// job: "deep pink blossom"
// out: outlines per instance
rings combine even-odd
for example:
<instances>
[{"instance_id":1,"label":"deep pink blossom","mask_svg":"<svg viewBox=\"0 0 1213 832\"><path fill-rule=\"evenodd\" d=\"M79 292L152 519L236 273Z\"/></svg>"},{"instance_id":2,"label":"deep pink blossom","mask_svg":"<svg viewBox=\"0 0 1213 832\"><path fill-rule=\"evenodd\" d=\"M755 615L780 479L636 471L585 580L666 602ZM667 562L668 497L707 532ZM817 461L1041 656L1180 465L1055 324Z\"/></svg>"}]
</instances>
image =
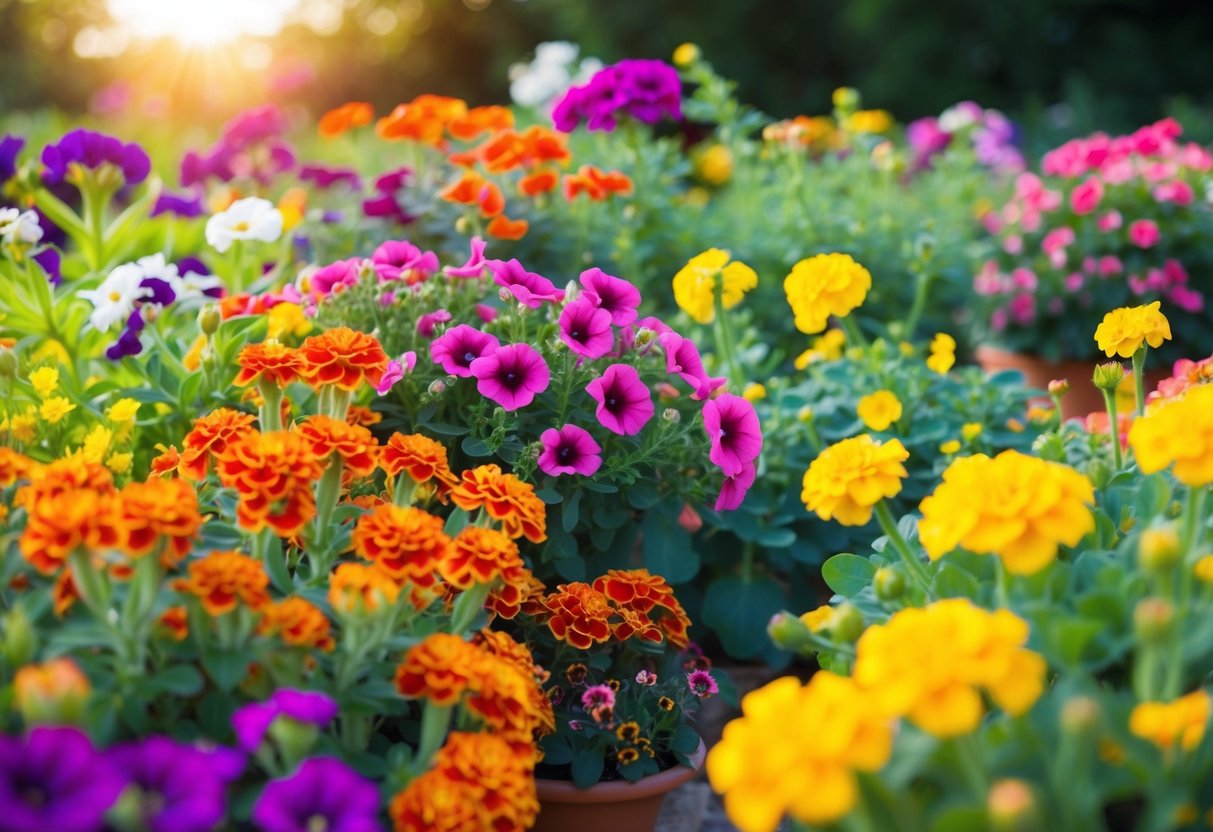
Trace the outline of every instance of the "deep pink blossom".
<instances>
[{"instance_id":1,"label":"deep pink blossom","mask_svg":"<svg viewBox=\"0 0 1213 832\"><path fill-rule=\"evenodd\" d=\"M432 338L437 324L449 322L452 318L451 313L445 309L439 309L432 312L426 313L419 318L417 325L417 330L419 334L426 338Z\"/></svg>"},{"instance_id":2,"label":"deep pink blossom","mask_svg":"<svg viewBox=\"0 0 1213 832\"><path fill-rule=\"evenodd\" d=\"M464 323L448 329L430 344L430 354L433 362L440 365L449 374L461 377L471 377L472 373L470 368L473 361L489 354L499 348L499 340L492 335L481 331Z\"/></svg>"},{"instance_id":3,"label":"deep pink blossom","mask_svg":"<svg viewBox=\"0 0 1213 832\"><path fill-rule=\"evenodd\" d=\"M614 345L614 338L611 325L611 315L608 311L597 306L583 296L565 306L559 318L560 337L574 353L588 359L596 359L608 354Z\"/></svg>"},{"instance_id":4,"label":"deep pink blossom","mask_svg":"<svg viewBox=\"0 0 1213 832\"><path fill-rule=\"evenodd\" d=\"M381 396L385 395L397 383L406 375L412 372L416 364L416 353L411 350L401 355L399 359L389 361L387 369L376 387L376 392Z\"/></svg>"},{"instance_id":5,"label":"deep pink blossom","mask_svg":"<svg viewBox=\"0 0 1213 832\"><path fill-rule=\"evenodd\" d=\"M402 281L411 286L428 280L439 268L438 258L433 252L423 251L408 241L386 241L376 248L371 257L372 266L381 281Z\"/></svg>"},{"instance_id":6,"label":"deep pink blossom","mask_svg":"<svg viewBox=\"0 0 1213 832\"><path fill-rule=\"evenodd\" d=\"M1104 195L1104 189L1103 184L1098 177L1090 177L1073 189L1070 195L1070 205L1075 214L1084 215L1094 212L1098 207Z\"/></svg>"},{"instance_id":7,"label":"deep pink blossom","mask_svg":"<svg viewBox=\"0 0 1213 832\"><path fill-rule=\"evenodd\" d=\"M584 291L582 296L598 307L610 313L612 323L618 326L627 326L636 320L641 297L639 289L628 281L608 274L597 267L581 272L579 279Z\"/></svg>"},{"instance_id":8,"label":"deep pink blossom","mask_svg":"<svg viewBox=\"0 0 1213 832\"><path fill-rule=\"evenodd\" d=\"M671 331L660 335L658 340L666 356L666 373L678 375L694 389L692 397L697 400L707 399L714 391L726 384L726 379L708 376L703 366L701 357L694 343L675 332Z\"/></svg>"},{"instance_id":9,"label":"deep pink blossom","mask_svg":"<svg viewBox=\"0 0 1213 832\"><path fill-rule=\"evenodd\" d=\"M481 303L476 305L476 312L479 318L485 323L492 323L498 316L498 310L490 305Z\"/></svg>"},{"instance_id":10,"label":"deep pink blossom","mask_svg":"<svg viewBox=\"0 0 1213 832\"><path fill-rule=\"evenodd\" d=\"M494 283L505 288L522 304L532 309L537 309L545 302L559 303L563 300L565 292L558 290L552 282L539 274L527 271L516 258L508 261L493 260L485 262L494 274Z\"/></svg>"},{"instance_id":11,"label":"deep pink blossom","mask_svg":"<svg viewBox=\"0 0 1213 832\"><path fill-rule=\"evenodd\" d=\"M718 693L719 689L716 681L709 671L700 669L690 672L687 676L687 684L692 693L701 698L706 698L714 695Z\"/></svg>"},{"instance_id":12,"label":"deep pink blossom","mask_svg":"<svg viewBox=\"0 0 1213 832\"><path fill-rule=\"evenodd\" d=\"M630 365L611 364L602 376L590 382L585 389L598 403L596 414L600 423L609 430L620 435L633 435L639 432L652 417L655 409L649 390L642 382L636 369Z\"/></svg>"},{"instance_id":13,"label":"deep pink blossom","mask_svg":"<svg viewBox=\"0 0 1213 832\"><path fill-rule=\"evenodd\" d=\"M714 507L716 512L736 510L741 505L748 491L752 486L756 477L756 465L751 462L744 465L741 471L736 476L726 476L722 485L720 493Z\"/></svg>"},{"instance_id":14,"label":"deep pink blossom","mask_svg":"<svg viewBox=\"0 0 1213 832\"><path fill-rule=\"evenodd\" d=\"M334 262L317 270L309 277L309 284L310 294L317 299L323 299L336 291L356 285L361 275L363 262L361 258L354 257Z\"/></svg>"},{"instance_id":15,"label":"deep pink blossom","mask_svg":"<svg viewBox=\"0 0 1213 832\"><path fill-rule=\"evenodd\" d=\"M470 257L461 267L447 267L446 272L449 276L463 278L477 278L482 276L486 267L486 261L484 255L486 243L481 237L473 237L470 243Z\"/></svg>"},{"instance_id":16,"label":"deep pink blossom","mask_svg":"<svg viewBox=\"0 0 1213 832\"><path fill-rule=\"evenodd\" d=\"M550 381L550 371L540 353L528 344L520 343L500 347L488 354L472 361L469 368L472 376L478 378L477 388L481 395L494 401L506 410L511 412L530 404L534 397L548 388Z\"/></svg>"},{"instance_id":17,"label":"deep pink blossom","mask_svg":"<svg viewBox=\"0 0 1213 832\"><path fill-rule=\"evenodd\" d=\"M1122 215L1117 210L1112 210L1100 216L1097 221L1097 225L1100 231L1106 234L1116 230L1120 228L1123 222Z\"/></svg>"},{"instance_id":18,"label":"deep pink blossom","mask_svg":"<svg viewBox=\"0 0 1213 832\"><path fill-rule=\"evenodd\" d=\"M1128 233L1131 244L1144 249L1151 248L1159 242L1161 236L1157 223L1148 219L1139 219L1130 224Z\"/></svg>"},{"instance_id":19,"label":"deep pink blossom","mask_svg":"<svg viewBox=\"0 0 1213 832\"><path fill-rule=\"evenodd\" d=\"M763 440L760 423L752 403L741 397L726 393L705 402L703 412L704 426L711 443L709 459L729 477L735 477L742 473L746 465L754 462L762 452Z\"/></svg>"},{"instance_id":20,"label":"deep pink blossom","mask_svg":"<svg viewBox=\"0 0 1213 832\"><path fill-rule=\"evenodd\" d=\"M558 429L549 428L540 435L543 449L538 458L538 467L546 474L553 476L578 474L584 476L593 476L602 466L601 447L585 429L569 424Z\"/></svg>"}]
</instances>

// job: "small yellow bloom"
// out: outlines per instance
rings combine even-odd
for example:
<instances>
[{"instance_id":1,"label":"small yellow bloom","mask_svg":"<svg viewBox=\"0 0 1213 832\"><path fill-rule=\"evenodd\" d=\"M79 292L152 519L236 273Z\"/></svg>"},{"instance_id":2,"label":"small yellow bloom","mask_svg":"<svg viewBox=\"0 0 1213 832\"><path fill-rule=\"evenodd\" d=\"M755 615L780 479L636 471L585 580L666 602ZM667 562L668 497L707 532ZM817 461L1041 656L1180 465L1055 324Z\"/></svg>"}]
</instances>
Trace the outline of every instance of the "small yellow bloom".
<instances>
[{"instance_id":1,"label":"small yellow bloom","mask_svg":"<svg viewBox=\"0 0 1213 832\"><path fill-rule=\"evenodd\" d=\"M732 151L726 146L722 144L714 144L694 155L694 170L699 179L710 185L718 187L727 183L732 178L734 167L734 159Z\"/></svg>"},{"instance_id":2,"label":"small yellow bloom","mask_svg":"<svg viewBox=\"0 0 1213 832\"><path fill-rule=\"evenodd\" d=\"M800 617L801 622L813 633L819 633L823 631L828 627L834 612L834 608L827 604L819 607L813 610L803 613Z\"/></svg>"},{"instance_id":3,"label":"small yellow bloom","mask_svg":"<svg viewBox=\"0 0 1213 832\"><path fill-rule=\"evenodd\" d=\"M1144 474L1152 474L1171 466L1175 477L1187 486L1200 487L1213 483L1213 385L1199 385L1188 389L1180 398L1168 400L1154 407L1143 417L1136 419L1129 430L1128 441L1140 469Z\"/></svg>"},{"instance_id":4,"label":"small yellow bloom","mask_svg":"<svg viewBox=\"0 0 1213 832\"><path fill-rule=\"evenodd\" d=\"M930 345L930 353L926 361L928 368L941 375L946 374L955 363L955 356L956 342L951 336L945 333L936 333Z\"/></svg>"},{"instance_id":5,"label":"small yellow bloom","mask_svg":"<svg viewBox=\"0 0 1213 832\"><path fill-rule=\"evenodd\" d=\"M903 410L901 402L892 391L882 390L863 397L858 401L857 414L867 428L874 431L883 431L901 418Z\"/></svg>"},{"instance_id":6,"label":"small yellow bloom","mask_svg":"<svg viewBox=\"0 0 1213 832\"><path fill-rule=\"evenodd\" d=\"M1130 714L1129 729L1134 735L1150 741L1162 749L1169 750L1178 744L1184 751L1190 751L1201 743L1210 714L1210 696L1205 690L1199 689L1168 703L1151 701L1139 703Z\"/></svg>"},{"instance_id":7,"label":"small yellow bloom","mask_svg":"<svg viewBox=\"0 0 1213 832\"><path fill-rule=\"evenodd\" d=\"M758 279L755 271L740 261L730 261L729 251L712 248L692 258L673 278L673 288L677 305L699 324L710 324L715 318L715 305L718 291L723 309L730 309L738 305L746 293L757 286Z\"/></svg>"},{"instance_id":8,"label":"small yellow bloom","mask_svg":"<svg viewBox=\"0 0 1213 832\"><path fill-rule=\"evenodd\" d=\"M86 461L95 464L100 464L103 460L113 438L113 432L108 428L100 424L93 427L87 435L82 447L82 455Z\"/></svg>"},{"instance_id":9,"label":"small yellow bloom","mask_svg":"<svg viewBox=\"0 0 1213 832\"><path fill-rule=\"evenodd\" d=\"M844 331L838 328L832 328L814 339L811 347L803 352L795 359L794 364L797 370L805 370L810 364L820 361L834 361L842 357L845 348L846 338Z\"/></svg>"},{"instance_id":10,"label":"small yellow bloom","mask_svg":"<svg viewBox=\"0 0 1213 832\"><path fill-rule=\"evenodd\" d=\"M1196 578L1204 583L1213 584L1213 554L1203 556L1197 560L1194 566L1194 573Z\"/></svg>"},{"instance_id":11,"label":"small yellow bloom","mask_svg":"<svg viewBox=\"0 0 1213 832\"><path fill-rule=\"evenodd\" d=\"M1027 412L1027 416L1028 420L1034 423L1046 423L1052 420L1055 414L1054 408L1037 405L1030 405Z\"/></svg>"},{"instance_id":12,"label":"small yellow bloom","mask_svg":"<svg viewBox=\"0 0 1213 832\"><path fill-rule=\"evenodd\" d=\"M129 452L115 452L106 460L105 464L114 474L121 475L125 474L130 471L132 464L133 454Z\"/></svg>"},{"instance_id":13,"label":"small yellow bloom","mask_svg":"<svg viewBox=\"0 0 1213 832\"><path fill-rule=\"evenodd\" d=\"M60 375L56 368L48 366L43 366L30 373L29 382L39 397L45 399L55 392L58 386Z\"/></svg>"},{"instance_id":14,"label":"small yellow bloom","mask_svg":"<svg viewBox=\"0 0 1213 832\"><path fill-rule=\"evenodd\" d=\"M751 402L758 401L767 397L767 390L764 384L752 382L747 384L742 393L743 398Z\"/></svg>"},{"instance_id":15,"label":"small yellow bloom","mask_svg":"<svg viewBox=\"0 0 1213 832\"><path fill-rule=\"evenodd\" d=\"M952 439L944 442L939 447L941 454L952 455L960 451L962 446L959 440Z\"/></svg>"},{"instance_id":16,"label":"small yellow bloom","mask_svg":"<svg viewBox=\"0 0 1213 832\"><path fill-rule=\"evenodd\" d=\"M206 335L199 335L183 358L182 363L185 368L191 372L196 372L200 367L203 353L206 348L208 343L208 339Z\"/></svg>"},{"instance_id":17,"label":"small yellow bloom","mask_svg":"<svg viewBox=\"0 0 1213 832\"><path fill-rule=\"evenodd\" d=\"M45 400L39 410L39 414L42 419L50 424L57 424L69 413L78 407L63 397L56 396Z\"/></svg>"},{"instance_id":18,"label":"small yellow bloom","mask_svg":"<svg viewBox=\"0 0 1213 832\"><path fill-rule=\"evenodd\" d=\"M871 518L873 506L883 498L893 497L901 491L902 480L908 476L904 463L910 455L897 438L881 444L866 433L837 443L823 450L810 465L803 478L802 499L807 509L827 521L832 519L845 526L865 526Z\"/></svg>"},{"instance_id":19,"label":"small yellow bloom","mask_svg":"<svg viewBox=\"0 0 1213 832\"><path fill-rule=\"evenodd\" d=\"M293 303L279 303L274 306L266 313L267 323L267 339L283 340L288 336L299 338L306 336L313 328L312 322L305 314L301 306Z\"/></svg>"},{"instance_id":20,"label":"small yellow bloom","mask_svg":"<svg viewBox=\"0 0 1213 832\"><path fill-rule=\"evenodd\" d=\"M914 355L915 349L912 343L903 340L899 342L898 347L901 354L906 357L910 357Z\"/></svg>"},{"instance_id":21,"label":"small yellow bloom","mask_svg":"<svg viewBox=\"0 0 1213 832\"><path fill-rule=\"evenodd\" d=\"M1006 422L1006 428L1010 431L1016 433L1020 433L1024 431L1025 427L1021 420L1014 418L1008 418Z\"/></svg>"},{"instance_id":22,"label":"small yellow bloom","mask_svg":"<svg viewBox=\"0 0 1213 832\"><path fill-rule=\"evenodd\" d=\"M810 406L806 405L800 408L797 412L797 419L804 424L812 423L815 415L813 410Z\"/></svg>"},{"instance_id":23,"label":"small yellow bloom","mask_svg":"<svg viewBox=\"0 0 1213 832\"><path fill-rule=\"evenodd\" d=\"M813 334L825 329L830 316L845 317L864 302L872 284L871 273L847 254L833 253L818 255L798 261L784 280L784 288L787 300L794 313L796 327L802 332Z\"/></svg>"},{"instance_id":24,"label":"small yellow bloom","mask_svg":"<svg viewBox=\"0 0 1213 832\"><path fill-rule=\"evenodd\" d=\"M37 419L35 409L31 406L22 414L15 414L11 417L0 421L0 434L10 434L13 440L22 443L28 443L34 441L37 435Z\"/></svg>"},{"instance_id":25,"label":"small yellow bloom","mask_svg":"<svg viewBox=\"0 0 1213 832\"><path fill-rule=\"evenodd\" d=\"M66 365L71 363L71 358L68 353L65 346L59 341L55 339L46 339L32 355L33 362L49 361L59 365Z\"/></svg>"},{"instance_id":26,"label":"small yellow bloom","mask_svg":"<svg viewBox=\"0 0 1213 832\"><path fill-rule=\"evenodd\" d=\"M307 206L307 191L300 187L292 187L285 192L279 201L277 206L283 217L283 230L288 231L302 223Z\"/></svg>"},{"instance_id":27,"label":"small yellow bloom","mask_svg":"<svg viewBox=\"0 0 1213 832\"><path fill-rule=\"evenodd\" d=\"M1119 308L1107 313L1095 331L1094 338L1099 348L1109 357L1118 355L1123 358L1131 358L1144 343L1156 348L1172 337L1169 322L1160 309L1160 301L1155 301L1149 305Z\"/></svg>"},{"instance_id":28,"label":"small yellow bloom","mask_svg":"<svg viewBox=\"0 0 1213 832\"><path fill-rule=\"evenodd\" d=\"M973 422L963 424L961 431L962 437L966 442L970 442L982 433L983 427L981 423Z\"/></svg>"},{"instance_id":29,"label":"small yellow bloom","mask_svg":"<svg viewBox=\"0 0 1213 832\"><path fill-rule=\"evenodd\" d=\"M877 109L878 110L858 110L845 119L844 124L845 128L851 132L869 134L882 134L889 131L893 125L893 119L889 111Z\"/></svg>"},{"instance_id":30,"label":"small yellow bloom","mask_svg":"<svg viewBox=\"0 0 1213 832\"><path fill-rule=\"evenodd\" d=\"M108 418L115 423L124 423L132 421L136 418L141 403L133 398L122 398L113 403L109 408L107 412Z\"/></svg>"},{"instance_id":31,"label":"small yellow bloom","mask_svg":"<svg viewBox=\"0 0 1213 832\"><path fill-rule=\"evenodd\" d=\"M701 54L700 48L694 43L687 42L680 45L675 49L672 56L672 60L675 66L682 68L688 67L699 59Z\"/></svg>"},{"instance_id":32,"label":"small yellow bloom","mask_svg":"<svg viewBox=\"0 0 1213 832\"><path fill-rule=\"evenodd\" d=\"M837 87L832 94L832 103L835 108L841 110L849 110L853 109L859 105L860 99L859 93L855 88L849 87Z\"/></svg>"}]
</instances>

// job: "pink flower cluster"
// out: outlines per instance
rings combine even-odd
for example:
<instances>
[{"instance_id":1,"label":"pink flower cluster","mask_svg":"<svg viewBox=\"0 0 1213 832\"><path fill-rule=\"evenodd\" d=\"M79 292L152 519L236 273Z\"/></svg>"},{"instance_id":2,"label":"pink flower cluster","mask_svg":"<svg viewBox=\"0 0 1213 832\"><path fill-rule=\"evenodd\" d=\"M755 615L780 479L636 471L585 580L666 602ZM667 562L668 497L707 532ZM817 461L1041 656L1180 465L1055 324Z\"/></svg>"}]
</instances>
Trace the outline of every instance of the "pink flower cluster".
<instances>
[{"instance_id":1,"label":"pink flower cluster","mask_svg":"<svg viewBox=\"0 0 1213 832\"><path fill-rule=\"evenodd\" d=\"M907 124L906 137L914 156L913 166L917 169L929 167L933 158L955 144L955 139L967 139L981 165L997 171L1011 174L1024 169L1024 159L1015 144L1015 127L999 110L985 109L974 101L963 101L946 110L938 117L925 117Z\"/></svg>"}]
</instances>

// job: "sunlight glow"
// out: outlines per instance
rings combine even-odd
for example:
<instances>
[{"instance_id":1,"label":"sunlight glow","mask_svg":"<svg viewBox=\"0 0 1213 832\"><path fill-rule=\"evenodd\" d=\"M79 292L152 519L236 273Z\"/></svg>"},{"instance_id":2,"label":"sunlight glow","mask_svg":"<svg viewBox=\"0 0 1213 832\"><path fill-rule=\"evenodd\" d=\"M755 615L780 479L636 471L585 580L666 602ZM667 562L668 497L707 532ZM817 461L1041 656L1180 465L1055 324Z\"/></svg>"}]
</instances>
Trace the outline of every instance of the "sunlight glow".
<instances>
[{"instance_id":1,"label":"sunlight glow","mask_svg":"<svg viewBox=\"0 0 1213 832\"><path fill-rule=\"evenodd\" d=\"M168 36L186 45L210 46L245 36L271 36L277 34L300 4L300 0L107 0L109 11L116 23L132 37L152 39Z\"/></svg>"}]
</instances>

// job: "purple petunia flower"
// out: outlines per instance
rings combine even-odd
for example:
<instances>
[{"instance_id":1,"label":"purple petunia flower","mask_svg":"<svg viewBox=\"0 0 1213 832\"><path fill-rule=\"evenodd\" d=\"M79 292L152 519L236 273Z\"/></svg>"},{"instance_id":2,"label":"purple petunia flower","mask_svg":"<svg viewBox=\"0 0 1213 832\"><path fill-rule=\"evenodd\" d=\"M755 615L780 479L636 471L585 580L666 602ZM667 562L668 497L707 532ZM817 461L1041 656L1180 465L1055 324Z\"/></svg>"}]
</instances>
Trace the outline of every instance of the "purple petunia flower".
<instances>
[{"instance_id":1,"label":"purple petunia flower","mask_svg":"<svg viewBox=\"0 0 1213 832\"><path fill-rule=\"evenodd\" d=\"M7 134L0 138L0 184L5 183L15 175L17 168L17 159L25 144L25 139L21 137Z\"/></svg>"},{"instance_id":2,"label":"purple petunia flower","mask_svg":"<svg viewBox=\"0 0 1213 832\"><path fill-rule=\"evenodd\" d=\"M678 375L695 389L691 397L697 400L705 400L717 389L723 386L727 379L708 376L703 366L701 357L694 343L675 332L670 331L660 335L658 341L666 355L667 373Z\"/></svg>"},{"instance_id":3,"label":"purple petunia flower","mask_svg":"<svg viewBox=\"0 0 1213 832\"><path fill-rule=\"evenodd\" d=\"M410 184L413 177L411 168L403 167L383 174L376 179L373 186L374 194L362 202L363 214L368 217L380 217L393 219L400 224L409 224L416 218L406 212L397 197L398 192Z\"/></svg>"},{"instance_id":4,"label":"purple petunia flower","mask_svg":"<svg viewBox=\"0 0 1213 832\"><path fill-rule=\"evenodd\" d=\"M153 217L168 213L183 218L194 218L202 216L206 210L201 193L186 193L180 194L164 191L159 196L154 204L149 216Z\"/></svg>"},{"instance_id":5,"label":"purple petunia flower","mask_svg":"<svg viewBox=\"0 0 1213 832\"><path fill-rule=\"evenodd\" d=\"M433 338L436 324L449 322L452 318L451 313L445 309L439 309L432 312L426 313L419 318L417 325L417 330L419 334L426 338Z\"/></svg>"},{"instance_id":6,"label":"purple petunia flower","mask_svg":"<svg viewBox=\"0 0 1213 832\"><path fill-rule=\"evenodd\" d=\"M763 441L759 420L752 404L744 398L726 393L706 402L703 411L704 426L711 443L709 459L729 477L735 477L742 473L746 465L753 462L761 452Z\"/></svg>"},{"instance_id":7,"label":"purple petunia flower","mask_svg":"<svg viewBox=\"0 0 1213 832\"><path fill-rule=\"evenodd\" d=\"M330 166L317 163L303 164L299 169L298 174L299 181L312 182L319 190L326 190L340 184L345 185L354 190L360 190L362 186L362 181L357 171L352 168Z\"/></svg>"},{"instance_id":8,"label":"purple petunia flower","mask_svg":"<svg viewBox=\"0 0 1213 832\"><path fill-rule=\"evenodd\" d=\"M609 430L619 435L633 435L639 432L652 417L655 409L649 390L640 379L638 371L630 365L612 364L606 370L603 375L587 384L586 390L598 403L596 414L600 423Z\"/></svg>"},{"instance_id":9,"label":"purple petunia flower","mask_svg":"<svg viewBox=\"0 0 1213 832\"><path fill-rule=\"evenodd\" d=\"M106 357L112 361L117 361L130 356L138 355L142 349L142 344L139 335L145 326L145 322L141 311L137 308L130 313L123 331L118 340L109 346L105 352Z\"/></svg>"},{"instance_id":10,"label":"purple petunia flower","mask_svg":"<svg viewBox=\"0 0 1213 832\"><path fill-rule=\"evenodd\" d=\"M76 728L62 727L36 727L25 737L0 737L0 825L9 832L97 832L103 828L103 816L119 797L126 781L94 748L87 736Z\"/></svg>"},{"instance_id":11,"label":"purple petunia flower","mask_svg":"<svg viewBox=\"0 0 1213 832\"><path fill-rule=\"evenodd\" d=\"M77 164L89 169L96 169L108 163L121 171L126 185L133 185L141 182L149 175L151 168L150 160L143 148L136 143L124 143L118 139L98 132L76 128L43 149L41 159L44 166L43 182L48 185L56 185L64 181L70 165Z\"/></svg>"},{"instance_id":12,"label":"purple petunia flower","mask_svg":"<svg viewBox=\"0 0 1213 832\"><path fill-rule=\"evenodd\" d=\"M550 381L550 371L540 353L528 344L519 343L499 347L492 352L471 362L469 366L472 375L478 380L477 389L480 394L496 402L509 413L532 403L535 396L547 389Z\"/></svg>"},{"instance_id":13,"label":"purple petunia flower","mask_svg":"<svg viewBox=\"0 0 1213 832\"><path fill-rule=\"evenodd\" d=\"M636 320L642 293L629 281L608 274L597 268L592 268L581 273L579 280L583 288L582 296L595 305L610 313L612 323L617 326L627 326Z\"/></svg>"},{"instance_id":14,"label":"purple petunia flower","mask_svg":"<svg viewBox=\"0 0 1213 832\"><path fill-rule=\"evenodd\" d=\"M608 354L614 345L614 338L611 325L611 314L606 310L595 306L589 299L581 297L565 306L559 318L560 336L573 352L585 358L596 359Z\"/></svg>"},{"instance_id":15,"label":"purple petunia flower","mask_svg":"<svg viewBox=\"0 0 1213 832\"><path fill-rule=\"evenodd\" d=\"M45 248L31 258L46 272L48 281L53 285L58 285L61 281L61 256L58 250L53 248Z\"/></svg>"},{"instance_id":16,"label":"purple petunia flower","mask_svg":"<svg viewBox=\"0 0 1213 832\"><path fill-rule=\"evenodd\" d=\"M756 475L756 467L753 461L745 464L740 472L734 476L726 476L714 507L717 512L735 510L740 507L748 491L755 481Z\"/></svg>"},{"instance_id":17,"label":"purple petunia flower","mask_svg":"<svg viewBox=\"0 0 1213 832\"><path fill-rule=\"evenodd\" d=\"M449 374L461 377L472 377L472 372L470 368L473 361L489 354L498 349L500 345L499 340L492 335L465 324L460 324L447 330L430 344L430 354L433 362L440 365Z\"/></svg>"},{"instance_id":18,"label":"purple petunia flower","mask_svg":"<svg viewBox=\"0 0 1213 832\"><path fill-rule=\"evenodd\" d=\"M210 832L226 815L226 792L228 784L240 777L245 765L244 754L222 747L208 751L161 736L150 736L138 742L116 746L107 752L107 758L143 795L136 805L141 809L143 826L152 832Z\"/></svg>"},{"instance_id":19,"label":"purple petunia flower","mask_svg":"<svg viewBox=\"0 0 1213 832\"><path fill-rule=\"evenodd\" d=\"M262 832L306 832L321 828L327 832L382 832L383 828L378 819L380 802L378 787L335 758L317 757L304 761L292 776L269 782L252 808L252 820Z\"/></svg>"},{"instance_id":20,"label":"purple petunia flower","mask_svg":"<svg viewBox=\"0 0 1213 832\"><path fill-rule=\"evenodd\" d=\"M574 425L565 425L559 429L549 428L540 435L543 449L538 458L538 467L545 473L551 476L579 474L583 476L593 476L602 466L601 447L586 430Z\"/></svg>"},{"instance_id":21,"label":"purple petunia flower","mask_svg":"<svg viewBox=\"0 0 1213 832\"><path fill-rule=\"evenodd\" d=\"M330 697L320 692L282 688L278 690L266 701L242 706L232 715L232 724L240 747L250 753L255 752L262 742L270 726L278 716L283 716L299 722L325 727L337 716L338 704Z\"/></svg>"},{"instance_id":22,"label":"purple petunia flower","mask_svg":"<svg viewBox=\"0 0 1213 832\"><path fill-rule=\"evenodd\" d=\"M492 260L486 261L486 265L492 270L496 284L507 289L511 295L528 308L537 309L545 302L560 303L564 298L564 292L557 289L551 281L539 274L527 271L516 258L508 261Z\"/></svg>"},{"instance_id":23,"label":"purple petunia flower","mask_svg":"<svg viewBox=\"0 0 1213 832\"><path fill-rule=\"evenodd\" d=\"M287 128L286 118L277 106L271 103L249 108L236 115L225 124L222 133L222 140L235 148L243 150L261 142L283 135Z\"/></svg>"},{"instance_id":24,"label":"purple petunia flower","mask_svg":"<svg viewBox=\"0 0 1213 832\"><path fill-rule=\"evenodd\" d=\"M654 124L667 115L676 120L681 118L681 81L676 70L663 62L655 60L629 59L601 69L584 85L571 87L556 105L552 114L554 126L561 132L571 132L584 121L589 131L614 131L620 116L626 115L648 124Z\"/></svg>"},{"instance_id":25,"label":"purple petunia flower","mask_svg":"<svg viewBox=\"0 0 1213 832\"><path fill-rule=\"evenodd\" d=\"M478 278L483 275L486 265L484 254L486 247L486 242L481 238L477 236L470 241L470 254L468 260L460 267L446 267L447 276L462 278Z\"/></svg>"},{"instance_id":26,"label":"purple petunia flower","mask_svg":"<svg viewBox=\"0 0 1213 832\"><path fill-rule=\"evenodd\" d=\"M376 248L371 257L371 263L380 280L385 282L400 280L409 285L419 284L429 279L439 268L438 258L433 252L423 251L408 241L387 241Z\"/></svg>"}]
</instances>

